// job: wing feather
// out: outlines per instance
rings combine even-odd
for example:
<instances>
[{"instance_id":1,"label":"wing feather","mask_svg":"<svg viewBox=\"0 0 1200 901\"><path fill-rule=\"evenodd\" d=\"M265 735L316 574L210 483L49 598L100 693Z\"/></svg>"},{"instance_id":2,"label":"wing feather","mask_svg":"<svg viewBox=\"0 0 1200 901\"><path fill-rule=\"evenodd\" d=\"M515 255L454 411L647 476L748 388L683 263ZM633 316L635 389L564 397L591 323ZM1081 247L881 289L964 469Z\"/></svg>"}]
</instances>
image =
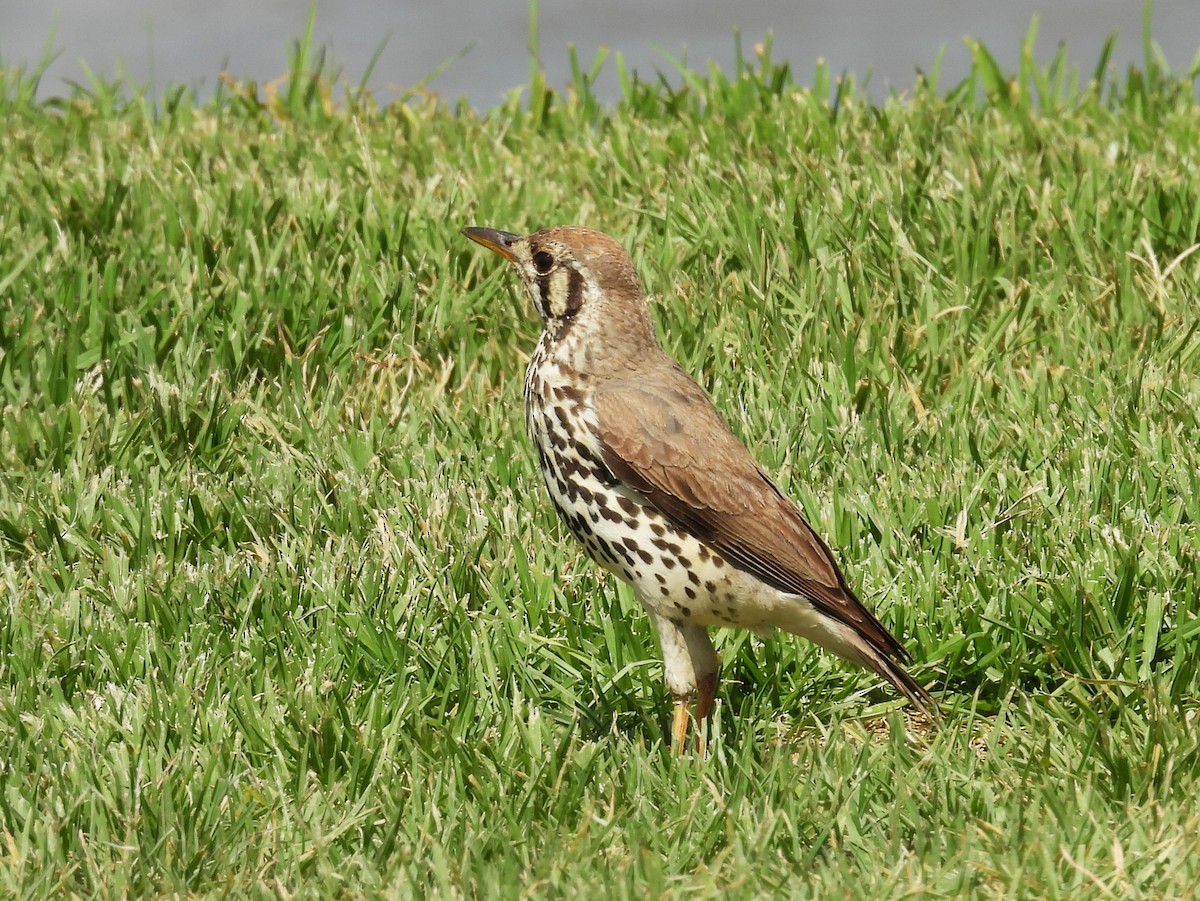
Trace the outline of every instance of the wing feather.
<instances>
[{"instance_id":1,"label":"wing feather","mask_svg":"<svg viewBox=\"0 0 1200 901\"><path fill-rule=\"evenodd\" d=\"M672 360L648 377L613 380L598 388L594 396L603 461L616 476L637 490L669 518L738 566L780 591L806 597L819 611L859 633L875 650L902 661L909 658L902 645L853 594L828 547L812 529L796 505L784 495L731 430L700 387Z\"/></svg>"}]
</instances>

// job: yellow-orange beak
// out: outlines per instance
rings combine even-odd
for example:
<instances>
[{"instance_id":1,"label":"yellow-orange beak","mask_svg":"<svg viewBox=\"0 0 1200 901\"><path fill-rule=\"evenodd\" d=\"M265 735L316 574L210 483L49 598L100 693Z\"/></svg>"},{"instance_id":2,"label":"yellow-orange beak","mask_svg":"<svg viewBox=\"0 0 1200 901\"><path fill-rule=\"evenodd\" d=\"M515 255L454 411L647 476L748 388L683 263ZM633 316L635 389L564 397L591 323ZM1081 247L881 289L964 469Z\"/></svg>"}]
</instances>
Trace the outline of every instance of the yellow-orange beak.
<instances>
[{"instance_id":1,"label":"yellow-orange beak","mask_svg":"<svg viewBox=\"0 0 1200 901\"><path fill-rule=\"evenodd\" d=\"M521 236L489 228L475 227L462 228L462 234L479 244L501 255L510 261L515 262L517 258L512 248L513 243L519 240Z\"/></svg>"}]
</instances>

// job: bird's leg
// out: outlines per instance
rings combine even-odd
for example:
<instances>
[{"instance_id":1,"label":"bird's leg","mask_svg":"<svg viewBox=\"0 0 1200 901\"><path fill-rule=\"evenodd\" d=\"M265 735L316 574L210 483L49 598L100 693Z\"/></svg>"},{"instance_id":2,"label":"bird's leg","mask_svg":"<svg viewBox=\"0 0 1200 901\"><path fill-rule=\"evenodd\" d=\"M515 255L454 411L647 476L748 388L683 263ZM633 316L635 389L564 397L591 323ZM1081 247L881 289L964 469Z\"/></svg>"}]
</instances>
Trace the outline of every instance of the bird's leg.
<instances>
[{"instance_id":1,"label":"bird's leg","mask_svg":"<svg viewBox=\"0 0 1200 901\"><path fill-rule=\"evenodd\" d=\"M672 729L672 753L676 755L682 755L685 751L689 717L689 709L691 701L690 695L674 696L674 707Z\"/></svg>"},{"instance_id":2,"label":"bird's leg","mask_svg":"<svg viewBox=\"0 0 1200 901\"><path fill-rule=\"evenodd\" d=\"M657 631L663 656L665 681L674 701L671 737L671 748L676 753L683 753L686 742L691 701L698 701L698 718L703 719L710 713L716 685L719 660L704 626L659 615L651 605L646 604Z\"/></svg>"},{"instance_id":3,"label":"bird's leg","mask_svg":"<svg viewBox=\"0 0 1200 901\"><path fill-rule=\"evenodd\" d=\"M695 715L697 723L697 741L698 751L701 756L705 755L707 750L706 745L707 732L719 679L718 672L697 677L697 694Z\"/></svg>"}]
</instances>

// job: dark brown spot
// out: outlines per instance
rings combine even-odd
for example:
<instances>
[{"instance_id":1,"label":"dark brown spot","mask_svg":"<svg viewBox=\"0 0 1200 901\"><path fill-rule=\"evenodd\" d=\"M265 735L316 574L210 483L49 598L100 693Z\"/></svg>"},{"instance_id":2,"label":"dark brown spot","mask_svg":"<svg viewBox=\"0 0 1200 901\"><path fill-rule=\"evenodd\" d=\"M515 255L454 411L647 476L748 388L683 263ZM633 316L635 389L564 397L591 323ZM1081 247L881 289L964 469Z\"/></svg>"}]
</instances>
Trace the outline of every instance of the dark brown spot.
<instances>
[{"instance_id":1,"label":"dark brown spot","mask_svg":"<svg viewBox=\"0 0 1200 901\"><path fill-rule=\"evenodd\" d=\"M558 458L558 464L565 475L577 479L581 481L591 475L588 471L581 463L577 456L565 454Z\"/></svg>"},{"instance_id":2,"label":"dark brown spot","mask_svg":"<svg viewBox=\"0 0 1200 901\"><path fill-rule=\"evenodd\" d=\"M553 389L553 393L556 399L561 400L568 400L577 403L581 402L583 398L583 394L578 388L571 384L559 384Z\"/></svg>"},{"instance_id":3,"label":"dark brown spot","mask_svg":"<svg viewBox=\"0 0 1200 901\"><path fill-rule=\"evenodd\" d=\"M696 591L690 586L685 586L685 593L690 600L695 600L697 596Z\"/></svg>"},{"instance_id":4,"label":"dark brown spot","mask_svg":"<svg viewBox=\"0 0 1200 901\"><path fill-rule=\"evenodd\" d=\"M606 506L602 505L599 508L600 515L611 522L618 523L622 522L623 516L618 512L610 509Z\"/></svg>"}]
</instances>

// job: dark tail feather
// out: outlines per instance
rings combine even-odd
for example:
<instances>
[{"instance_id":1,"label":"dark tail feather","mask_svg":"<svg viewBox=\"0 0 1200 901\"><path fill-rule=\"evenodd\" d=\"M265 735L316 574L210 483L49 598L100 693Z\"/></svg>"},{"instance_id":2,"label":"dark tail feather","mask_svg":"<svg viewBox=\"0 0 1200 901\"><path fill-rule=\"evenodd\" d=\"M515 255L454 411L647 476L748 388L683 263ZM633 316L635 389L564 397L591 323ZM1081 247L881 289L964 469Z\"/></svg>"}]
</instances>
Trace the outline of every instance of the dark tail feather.
<instances>
[{"instance_id":1,"label":"dark tail feather","mask_svg":"<svg viewBox=\"0 0 1200 901\"><path fill-rule=\"evenodd\" d=\"M874 615L858 601L851 590L843 584L840 606L834 607L827 596L822 604L805 597L819 615L815 623L810 619L789 629L843 658L873 671L888 682L917 708L935 722L941 717L935 699L902 666L910 657L904 647Z\"/></svg>"},{"instance_id":2,"label":"dark tail feather","mask_svg":"<svg viewBox=\"0 0 1200 901\"><path fill-rule=\"evenodd\" d=\"M924 687L919 684L904 668L901 664L891 657L872 648L872 655L861 662L887 681L916 707L937 723L940 718L940 711L935 700Z\"/></svg>"}]
</instances>

